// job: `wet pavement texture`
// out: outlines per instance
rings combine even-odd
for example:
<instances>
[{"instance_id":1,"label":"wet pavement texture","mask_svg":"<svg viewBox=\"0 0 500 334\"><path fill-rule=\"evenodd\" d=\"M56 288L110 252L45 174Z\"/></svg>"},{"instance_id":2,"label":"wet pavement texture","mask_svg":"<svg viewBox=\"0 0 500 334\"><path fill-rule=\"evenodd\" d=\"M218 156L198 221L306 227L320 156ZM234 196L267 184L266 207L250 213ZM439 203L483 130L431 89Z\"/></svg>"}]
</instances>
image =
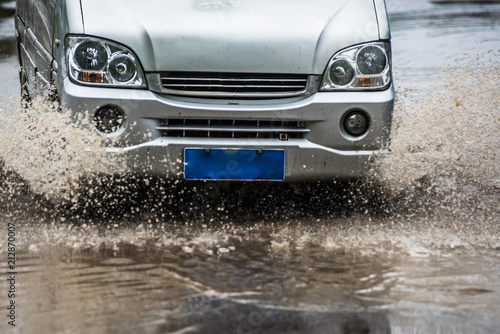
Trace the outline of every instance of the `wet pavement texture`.
<instances>
[{"instance_id":1,"label":"wet pavement texture","mask_svg":"<svg viewBox=\"0 0 500 334\"><path fill-rule=\"evenodd\" d=\"M12 0L0 2L0 162L0 274L0 333L475 333L500 333L500 99L497 91L500 81L500 4L481 2L441 4L424 1L387 0L392 25L394 76L397 93L391 156L376 163L364 179L354 182L291 184L190 183L122 177L88 176L82 180L78 144L60 127L65 124L45 105L35 105L30 112L30 125L45 129L39 136L27 128L20 111ZM15 279L9 273L8 234L15 235ZM15 289L15 327L9 325L9 291ZM102 162L85 156L86 165L102 166ZM67 140L60 144L61 132ZM41 142L33 146L33 137Z\"/></svg>"}]
</instances>

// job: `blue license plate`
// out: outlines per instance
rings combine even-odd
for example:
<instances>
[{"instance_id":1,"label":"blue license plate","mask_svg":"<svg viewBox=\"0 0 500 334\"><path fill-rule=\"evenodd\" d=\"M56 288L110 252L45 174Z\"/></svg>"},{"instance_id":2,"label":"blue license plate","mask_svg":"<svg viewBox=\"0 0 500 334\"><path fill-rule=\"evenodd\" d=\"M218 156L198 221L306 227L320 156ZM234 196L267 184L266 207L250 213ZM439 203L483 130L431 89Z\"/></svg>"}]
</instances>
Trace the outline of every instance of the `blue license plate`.
<instances>
[{"instance_id":1,"label":"blue license plate","mask_svg":"<svg viewBox=\"0 0 500 334\"><path fill-rule=\"evenodd\" d=\"M285 173L285 154L284 150L233 149L220 149L184 148L184 178L188 180L223 180L246 181L283 181Z\"/></svg>"}]
</instances>

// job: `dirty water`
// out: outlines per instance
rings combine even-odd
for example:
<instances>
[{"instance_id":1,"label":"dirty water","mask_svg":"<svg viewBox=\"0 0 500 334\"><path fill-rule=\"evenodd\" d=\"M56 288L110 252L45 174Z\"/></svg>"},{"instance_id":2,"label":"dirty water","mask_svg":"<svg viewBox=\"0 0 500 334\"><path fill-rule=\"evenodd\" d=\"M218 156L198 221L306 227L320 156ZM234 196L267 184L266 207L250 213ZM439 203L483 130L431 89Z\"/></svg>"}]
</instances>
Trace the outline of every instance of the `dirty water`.
<instances>
[{"instance_id":1,"label":"dirty water","mask_svg":"<svg viewBox=\"0 0 500 334\"><path fill-rule=\"evenodd\" d=\"M35 105L28 121L19 114L19 106L12 15L0 15L0 101L0 160L0 246L2 279L0 283L0 333L476 333L500 333L500 318L500 99L496 91L500 80L500 4L434 4L425 0L411 2L388 0L393 36L393 60L397 93L391 156L375 161L372 169L362 181L298 185L182 183L165 180L145 180L132 177L86 176L110 163L100 156L97 141L85 129L63 128L65 114L55 116L49 105ZM9 326L8 294L12 287L7 259L9 232L14 232L16 252L15 273L16 327ZM89 159L84 150L94 144L97 153ZM1 8L11 8L13 2L0 2ZM33 135L39 144L33 146Z\"/></svg>"}]
</instances>

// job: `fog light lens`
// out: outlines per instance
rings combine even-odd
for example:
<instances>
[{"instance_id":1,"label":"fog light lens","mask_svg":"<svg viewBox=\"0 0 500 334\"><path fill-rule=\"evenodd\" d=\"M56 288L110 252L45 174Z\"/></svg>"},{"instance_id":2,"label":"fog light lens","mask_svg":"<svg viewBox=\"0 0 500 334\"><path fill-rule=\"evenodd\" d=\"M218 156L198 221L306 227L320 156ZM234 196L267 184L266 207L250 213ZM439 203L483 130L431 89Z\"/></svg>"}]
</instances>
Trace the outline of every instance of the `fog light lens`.
<instances>
[{"instance_id":1,"label":"fog light lens","mask_svg":"<svg viewBox=\"0 0 500 334\"><path fill-rule=\"evenodd\" d=\"M359 111L355 111L347 115L344 121L344 126L345 130L349 135L356 136L360 136L367 132L369 125L369 120L365 113Z\"/></svg>"},{"instance_id":2,"label":"fog light lens","mask_svg":"<svg viewBox=\"0 0 500 334\"><path fill-rule=\"evenodd\" d=\"M110 107L106 107L97 111L94 117L94 121L97 129L101 132L106 133L110 133L118 131L124 124L125 120L125 116L123 112L116 108Z\"/></svg>"}]
</instances>

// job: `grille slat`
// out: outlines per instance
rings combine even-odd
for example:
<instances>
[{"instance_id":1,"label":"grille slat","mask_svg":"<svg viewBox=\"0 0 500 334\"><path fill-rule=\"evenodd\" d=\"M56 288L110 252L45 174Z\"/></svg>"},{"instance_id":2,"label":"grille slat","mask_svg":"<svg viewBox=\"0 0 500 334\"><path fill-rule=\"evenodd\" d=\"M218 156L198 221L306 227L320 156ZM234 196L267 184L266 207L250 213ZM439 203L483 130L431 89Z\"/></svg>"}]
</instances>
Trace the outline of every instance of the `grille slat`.
<instances>
[{"instance_id":1,"label":"grille slat","mask_svg":"<svg viewBox=\"0 0 500 334\"><path fill-rule=\"evenodd\" d=\"M304 79L270 79L272 78L267 79L259 78L261 79L255 78L254 79L250 78L241 79L235 78L230 79L228 78L218 78L214 77L208 78L186 77L161 77L162 80L169 81L208 81L231 82L295 82L306 83L308 79L302 78Z\"/></svg>"},{"instance_id":2,"label":"grille slat","mask_svg":"<svg viewBox=\"0 0 500 334\"><path fill-rule=\"evenodd\" d=\"M261 127L257 128L253 127L222 127L200 126L160 126L156 129L163 131L179 130L184 131L199 131L222 132L263 132L261 133L270 132L289 132L306 133L311 131L308 129L300 129L288 127Z\"/></svg>"},{"instance_id":3,"label":"grille slat","mask_svg":"<svg viewBox=\"0 0 500 334\"><path fill-rule=\"evenodd\" d=\"M162 119L156 129L161 131L164 137L170 137L215 138L278 138L282 140L285 138L302 138L304 134L309 133L311 130L304 126L305 122L288 121L241 120L192 119Z\"/></svg>"},{"instance_id":4,"label":"grille slat","mask_svg":"<svg viewBox=\"0 0 500 334\"><path fill-rule=\"evenodd\" d=\"M276 86L272 85L235 85L237 84L231 85L209 84L169 84L168 86L171 88L186 88L184 89L198 87L199 89L203 89L218 88L222 90L223 89L241 88L254 89L276 89ZM290 85L286 87L290 89L296 88L301 90L302 86L294 86Z\"/></svg>"},{"instance_id":5,"label":"grille slat","mask_svg":"<svg viewBox=\"0 0 500 334\"><path fill-rule=\"evenodd\" d=\"M160 74L160 79L162 88L167 91L175 94L192 95L230 95L237 94L249 96L262 94L273 95L298 95L306 92L308 85L308 75L281 74L237 73L216 73L194 72L165 72Z\"/></svg>"}]
</instances>

